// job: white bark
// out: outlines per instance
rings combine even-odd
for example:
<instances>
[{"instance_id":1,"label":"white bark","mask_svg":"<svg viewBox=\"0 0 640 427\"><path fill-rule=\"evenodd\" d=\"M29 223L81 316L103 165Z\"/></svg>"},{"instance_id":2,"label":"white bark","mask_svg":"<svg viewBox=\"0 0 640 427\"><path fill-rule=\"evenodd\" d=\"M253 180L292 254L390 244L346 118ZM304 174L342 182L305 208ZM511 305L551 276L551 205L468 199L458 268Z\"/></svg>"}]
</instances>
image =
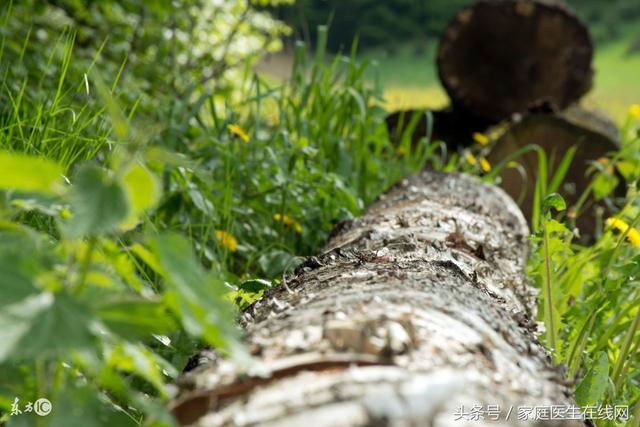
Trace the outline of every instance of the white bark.
<instances>
[{"instance_id":1,"label":"white bark","mask_svg":"<svg viewBox=\"0 0 640 427\"><path fill-rule=\"evenodd\" d=\"M189 372L181 379L182 393L172 409L183 422L206 426L395 426L534 425L517 421L518 406L565 405L573 403L561 371L552 366L547 353L535 338L535 296L524 278L529 233L526 222L514 202L501 190L464 175L425 172L396 186L377 201L365 216L338 228L321 255L309 259L288 281L255 303L242 317L247 344L259 362L247 373L231 362L214 358ZM456 409L464 404L466 412L474 405L501 405L501 421L455 421ZM556 425L583 425L577 421L558 421ZM509 407L514 407L507 422Z\"/></svg>"}]
</instances>

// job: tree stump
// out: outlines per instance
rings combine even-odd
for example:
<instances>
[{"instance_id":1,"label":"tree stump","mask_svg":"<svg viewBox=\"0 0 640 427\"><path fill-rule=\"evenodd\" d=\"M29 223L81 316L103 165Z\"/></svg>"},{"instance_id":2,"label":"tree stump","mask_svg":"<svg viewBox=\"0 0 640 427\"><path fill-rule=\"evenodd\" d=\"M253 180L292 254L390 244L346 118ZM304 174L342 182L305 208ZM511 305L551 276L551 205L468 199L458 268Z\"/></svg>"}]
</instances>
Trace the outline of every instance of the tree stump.
<instances>
[{"instance_id":1,"label":"tree stump","mask_svg":"<svg viewBox=\"0 0 640 427\"><path fill-rule=\"evenodd\" d=\"M535 298L524 277L529 230L518 207L502 190L465 175L424 172L398 184L371 206L366 216L341 225L320 255L309 259L282 285L273 289L241 316L247 345L258 361L247 369L217 356L185 374L180 382L182 393L172 406L174 415L184 424L194 423L203 426L405 426L495 425L492 421L463 421L473 405L491 405L506 425L541 425L541 421L519 421L517 405L567 405L573 403L561 372L553 367L547 353L536 339ZM580 426L580 421L562 420L549 422L556 426Z\"/></svg>"},{"instance_id":2,"label":"tree stump","mask_svg":"<svg viewBox=\"0 0 640 427\"><path fill-rule=\"evenodd\" d=\"M462 109L496 123L509 118L512 114L526 112L533 103L547 101L559 109L563 109L576 101L591 88L593 71L591 65L593 47L588 28L562 4L528 0L480 0L470 7L460 11L446 29L440 41L437 58L439 76L456 109Z\"/></svg>"}]
</instances>

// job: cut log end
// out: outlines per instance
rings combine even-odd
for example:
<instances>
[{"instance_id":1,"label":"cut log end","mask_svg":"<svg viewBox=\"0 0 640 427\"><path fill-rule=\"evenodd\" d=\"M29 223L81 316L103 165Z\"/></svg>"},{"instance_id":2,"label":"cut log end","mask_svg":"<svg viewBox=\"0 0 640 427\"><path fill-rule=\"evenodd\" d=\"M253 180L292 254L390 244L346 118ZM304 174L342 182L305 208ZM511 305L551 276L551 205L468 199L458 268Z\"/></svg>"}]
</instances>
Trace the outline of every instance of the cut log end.
<instances>
[{"instance_id":1,"label":"cut log end","mask_svg":"<svg viewBox=\"0 0 640 427\"><path fill-rule=\"evenodd\" d=\"M497 164L519 150L529 145L541 146L549 159L548 170L550 174L554 173L562 159L570 148L576 146L577 150L562 186L557 190L566 198L568 206L574 206L593 178L587 172L593 162L603 158L618 149L618 135L616 126L604 116L578 107L573 107L560 114L532 114L509 126L499 138L488 158L492 164ZM538 171L538 156L536 152L530 151L513 160L520 166L505 168L501 173L501 187L516 200L520 199L520 206L526 218L531 218L535 188ZM593 236L597 222L594 216L594 209L587 209L577 220L576 225L583 234Z\"/></svg>"},{"instance_id":2,"label":"cut log end","mask_svg":"<svg viewBox=\"0 0 640 427\"><path fill-rule=\"evenodd\" d=\"M544 99L561 110L576 101L591 88L593 71L591 65L593 46L588 30L580 20L564 6L547 2L526 0L483 0L468 8L460 11L449 25L441 39L437 60L440 79L452 100L455 107L464 109L494 122L509 118L513 113L524 112L534 103Z\"/></svg>"}]
</instances>

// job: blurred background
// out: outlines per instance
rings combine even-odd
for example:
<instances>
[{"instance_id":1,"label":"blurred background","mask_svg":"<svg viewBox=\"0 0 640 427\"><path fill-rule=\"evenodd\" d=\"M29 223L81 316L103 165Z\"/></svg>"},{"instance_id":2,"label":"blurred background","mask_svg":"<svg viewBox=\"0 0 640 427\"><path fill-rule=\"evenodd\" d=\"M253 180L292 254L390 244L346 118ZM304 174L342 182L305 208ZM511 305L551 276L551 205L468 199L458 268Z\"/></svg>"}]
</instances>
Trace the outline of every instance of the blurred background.
<instances>
[{"instance_id":1,"label":"blurred background","mask_svg":"<svg viewBox=\"0 0 640 427\"><path fill-rule=\"evenodd\" d=\"M368 72L369 79L379 78L384 87L388 110L424 107L441 108L449 103L447 96L438 81L435 65L435 54L441 33L457 11L474 2L470 0L389 0L385 1L367 0L298 0L294 4L275 7L274 14L292 27L293 33L284 52L270 56L259 69L269 75L281 77L290 69L292 40L303 40L310 46L315 45L318 25L329 24L328 47L332 52L348 52L357 38L359 57L374 63ZM589 27L596 46L594 65L596 72L594 87L584 102L590 107L608 112L618 123L624 119L629 105L640 100L640 0L568 0L569 4Z\"/></svg>"}]
</instances>

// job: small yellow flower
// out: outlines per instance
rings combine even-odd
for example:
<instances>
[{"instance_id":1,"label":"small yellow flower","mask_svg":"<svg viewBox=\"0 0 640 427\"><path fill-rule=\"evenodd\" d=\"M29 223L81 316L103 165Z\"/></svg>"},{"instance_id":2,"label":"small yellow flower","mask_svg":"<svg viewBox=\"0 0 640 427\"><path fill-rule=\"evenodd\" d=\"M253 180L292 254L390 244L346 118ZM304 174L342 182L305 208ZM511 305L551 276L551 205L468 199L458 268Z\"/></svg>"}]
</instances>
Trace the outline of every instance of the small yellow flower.
<instances>
[{"instance_id":1,"label":"small yellow flower","mask_svg":"<svg viewBox=\"0 0 640 427\"><path fill-rule=\"evenodd\" d=\"M398 147L396 151L396 155L400 156L401 157L406 155L407 153L405 148L403 147Z\"/></svg>"},{"instance_id":2,"label":"small yellow flower","mask_svg":"<svg viewBox=\"0 0 640 427\"><path fill-rule=\"evenodd\" d=\"M634 104L630 106L628 112L629 116L634 118L640 120L640 104Z\"/></svg>"},{"instance_id":3,"label":"small yellow flower","mask_svg":"<svg viewBox=\"0 0 640 427\"><path fill-rule=\"evenodd\" d=\"M472 134L474 141L484 146L489 144L490 143L490 139L484 134L479 132L476 132Z\"/></svg>"},{"instance_id":4,"label":"small yellow flower","mask_svg":"<svg viewBox=\"0 0 640 427\"><path fill-rule=\"evenodd\" d=\"M605 157L601 157L597 159L597 162L605 167L607 172L609 175L613 175L614 171L614 169L611 163L609 158Z\"/></svg>"},{"instance_id":5,"label":"small yellow flower","mask_svg":"<svg viewBox=\"0 0 640 427\"><path fill-rule=\"evenodd\" d=\"M465 156L465 160L471 165L474 166L477 164L477 160L476 159L471 152L467 152Z\"/></svg>"},{"instance_id":6,"label":"small yellow flower","mask_svg":"<svg viewBox=\"0 0 640 427\"><path fill-rule=\"evenodd\" d=\"M489 162L485 157L480 157L480 163L481 169L485 172L490 172L492 168L490 163Z\"/></svg>"},{"instance_id":7,"label":"small yellow flower","mask_svg":"<svg viewBox=\"0 0 640 427\"><path fill-rule=\"evenodd\" d=\"M238 244L237 239L227 232L220 230L216 230L215 234L218 241L221 246L227 249L231 252L236 252Z\"/></svg>"},{"instance_id":8,"label":"small yellow flower","mask_svg":"<svg viewBox=\"0 0 640 427\"><path fill-rule=\"evenodd\" d=\"M292 227L296 233L301 234L302 232L302 227L296 220L291 217L287 215L282 215L278 213L274 214L273 219L277 222L281 222L286 226Z\"/></svg>"},{"instance_id":9,"label":"small yellow flower","mask_svg":"<svg viewBox=\"0 0 640 427\"><path fill-rule=\"evenodd\" d=\"M249 137L247 133L239 126L235 124L229 124L227 127L230 132L235 135L239 137L243 142L248 143L249 141Z\"/></svg>"},{"instance_id":10,"label":"small yellow flower","mask_svg":"<svg viewBox=\"0 0 640 427\"><path fill-rule=\"evenodd\" d=\"M618 230L624 234L630 227L626 222L620 219L611 217L606 220L607 225ZM627 234L627 238L635 247L640 247L640 233L637 229L633 228Z\"/></svg>"}]
</instances>

